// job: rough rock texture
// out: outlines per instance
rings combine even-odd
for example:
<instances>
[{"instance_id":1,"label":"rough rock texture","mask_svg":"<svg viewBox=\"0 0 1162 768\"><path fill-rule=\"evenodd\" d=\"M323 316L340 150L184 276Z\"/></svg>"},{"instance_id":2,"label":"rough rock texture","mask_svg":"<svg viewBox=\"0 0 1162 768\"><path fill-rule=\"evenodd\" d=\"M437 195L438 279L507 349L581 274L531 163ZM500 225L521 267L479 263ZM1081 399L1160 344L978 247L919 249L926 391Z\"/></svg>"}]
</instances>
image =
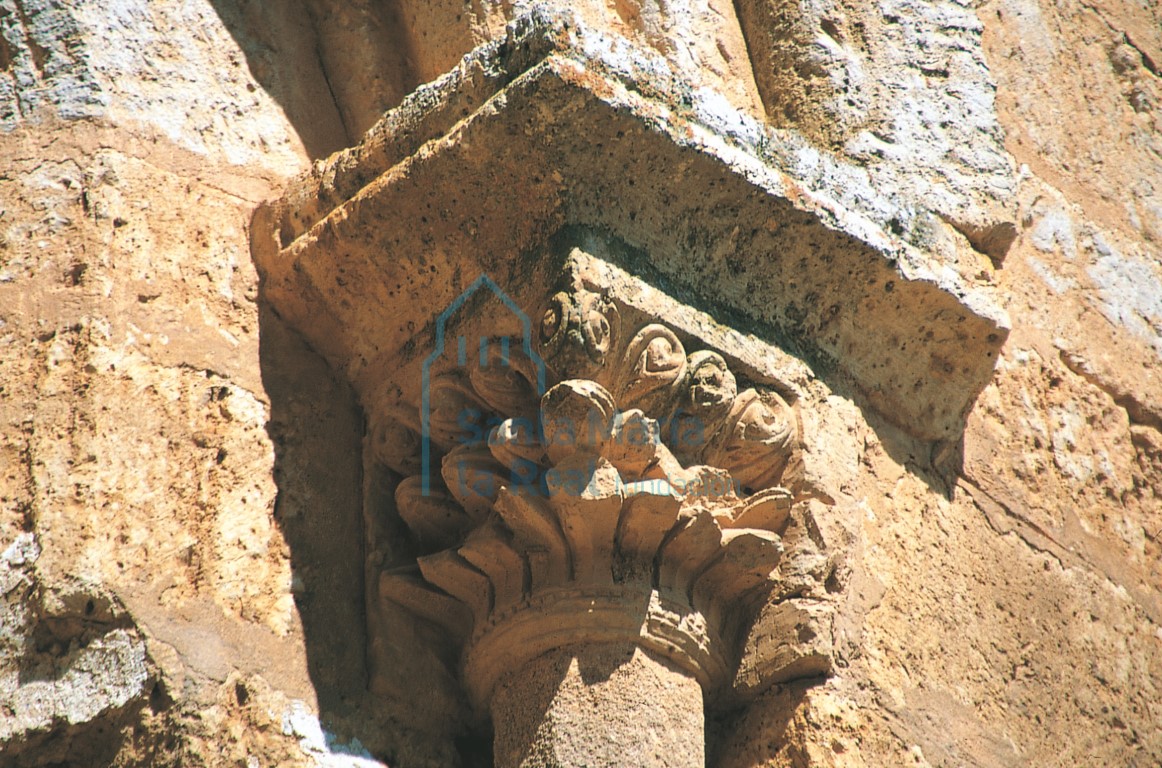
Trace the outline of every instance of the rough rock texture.
<instances>
[{"instance_id":1,"label":"rough rock texture","mask_svg":"<svg viewBox=\"0 0 1162 768\"><path fill-rule=\"evenodd\" d=\"M705 765L704 743L687 738L691 732L701 737L702 692L695 680L632 645L612 645L573 652L570 648L541 656L504 680L493 706L497 745L496 766L532 768L579 765L607 768L630 765L646 768L699 768Z\"/></svg>"},{"instance_id":2,"label":"rough rock texture","mask_svg":"<svg viewBox=\"0 0 1162 768\"><path fill-rule=\"evenodd\" d=\"M124 611L106 596L71 591L47 593L39 588L33 568L40 552L31 533L21 533L0 556L0 592L3 596L3 623L0 636L0 658L4 662L0 688L6 704L0 738L20 762L42 762L85 751L108 760L116 743L108 734L150 698L153 682L140 636L126 621Z\"/></svg>"},{"instance_id":3,"label":"rough rock texture","mask_svg":"<svg viewBox=\"0 0 1162 768\"><path fill-rule=\"evenodd\" d=\"M881 195L897 198L904 210L893 217L892 229L921 239L934 227L933 217L950 224L983 253L1002 257L1016 232L1013 226L1013 164L1002 146L1003 134L994 109L994 87L980 42L982 25L970 4L951 0L924 2L901 0L874 4L857 0L742 0L739 10L767 115L773 125L800 133L811 142L859 163Z\"/></svg>"},{"instance_id":4,"label":"rough rock texture","mask_svg":"<svg viewBox=\"0 0 1162 768\"><path fill-rule=\"evenodd\" d=\"M478 764L491 747L409 702L385 702L366 691L359 560L362 420L349 392L277 317L260 308L246 230L253 210L316 160L355 142L383 111L501 29L511 5L436 3L442 17L416 3L90 0L0 0L0 553L0 763L20 765L340 765L376 759L392 766ZM854 547L845 566L847 602L830 628L802 616L770 617L805 633L827 631L837 667L831 677L777 685L746 711L709 713L709 765L1153 765L1162 762L1162 116L1162 12L1156 4L1033 0L886 4L847 0L841 3L737 3L750 71L742 70L728 4L690 4L677 21L725 14L721 35L654 16L656 6L618 2L621 22L648 45L647 22L694 53L650 45L680 73L752 117L765 114L785 139L772 149L810 190L829 195L928 254L929 269L996 290L1013 328L958 444L915 440L872 411L844 420L853 479L843 491L860 502ZM431 680L402 668L399 676L419 691ZM882 193L870 200L852 192L871 185ZM835 394L837 414L856 408Z\"/></svg>"}]
</instances>

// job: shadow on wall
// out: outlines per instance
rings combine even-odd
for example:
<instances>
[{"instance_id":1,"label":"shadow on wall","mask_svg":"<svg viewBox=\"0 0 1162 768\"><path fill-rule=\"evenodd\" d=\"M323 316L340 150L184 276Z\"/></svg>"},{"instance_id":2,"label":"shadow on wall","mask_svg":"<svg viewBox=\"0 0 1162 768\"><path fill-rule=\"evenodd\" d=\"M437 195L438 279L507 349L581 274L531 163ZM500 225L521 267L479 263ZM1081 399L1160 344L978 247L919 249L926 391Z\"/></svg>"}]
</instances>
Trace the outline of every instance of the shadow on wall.
<instances>
[{"instance_id":1,"label":"shadow on wall","mask_svg":"<svg viewBox=\"0 0 1162 768\"><path fill-rule=\"evenodd\" d=\"M368 690L364 564L362 441L364 430L363 416L348 385L337 381L326 364L266 306L262 306L260 356L263 384L272 404L268 430L276 450L274 475L279 491L274 516L289 548L293 576L292 590L303 627L309 674L318 699L319 718L334 753L367 751L394 768L414 766L491 766L491 744L454 732L459 722L415 658L421 657L409 622L401 622L391 634L398 666L393 675L403 683L397 691L376 693Z\"/></svg>"},{"instance_id":2,"label":"shadow on wall","mask_svg":"<svg viewBox=\"0 0 1162 768\"><path fill-rule=\"evenodd\" d=\"M424 648L406 621L391 636L400 689L389 693L368 690L363 503L366 482L376 486L378 478L364 479L362 465L363 416L349 387L267 306L260 302L260 361L263 383L272 405L268 431L276 450L274 472L279 493L274 516L288 546L293 576L292 590L303 627L309 674L317 696L319 718L332 752L374 756L394 767L491 766L491 741L462 731L463 713L424 678L423 665L413 662ZM280 104L312 161L357 143L367 130L419 84L409 60L407 34L400 20L402 3L367 0L288 0L277 4L251 0L209 0L242 51L255 82Z\"/></svg>"},{"instance_id":3,"label":"shadow on wall","mask_svg":"<svg viewBox=\"0 0 1162 768\"><path fill-rule=\"evenodd\" d=\"M267 308L262 307L260 359L263 383L272 405L267 428L276 450L274 473L279 492L274 515L291 552L292 590L303 623L310 675L319 699L320 714L346 714L365 685L362 626L361 520L360 465L362 420L348 387L334 380L327 366Z\"/></svg>"},{"instance_id":4,"label":"shadow on wall","mask_svg":"<svg viewBox=\"0 0 1162 768\"><path fill-rule=\"evenodd\" d=\"M264 386L272 404L268 430L276 450L275 477L279 492L274 517L289 547L293 576L292 589L303 628L309 675L317 696L320 721L333 753L370 754L393 768L492 768L491 729L471 717L432 650L443 644L410 615L384 616L379 638L389 646L380 656L395 660L391 670L378 670L378 677L389 682L386 690L369 690L366 598L364 572L364 502L391 496L398 478L391 473L368 477L362 470L364 420L350 387L337 380L327 364L268 307L262 306L261 365ZM783 738L818 677L775 687L756 702L740 710L707 712L707 764L727 766L756 765L796 749ZM610 669L587 670L598 678L608 676ZM397 546L406 547L409 536L400 535ZM547 711L548 699L531 705Z\"/></svg>"},{"instance_id":5,"label":"shadow on wall","mask_svg":"<svg viewBox=\"0 0 1162 768\"><path fill-rule=\"evenodd\" d=\"M408 53L408 42L397 3L372 0L284 0L275 4L258 0L210 0L218 15L243 52L254 80L281 106L313 161L356 143L378 119L418 85Z\"/></svg>"},{"instance_id":6,"label":"shadow on wall","mask_svg":"<svg viewBox=\"0 0 1162 768\"><path fill-rule=\"evenodd\" d=\"M448 693L448 681L438 676L433 641L409 619L389 617L377 635L389 646L386 656L396 660L391 670L376 670L376 679L389 680L388 690L369 691L368 655L367 640L367 590L376 588L364 581L364 508L388 508L398 476L364 474L362 452L364 421L351 390L265 305L260 316L262 377L271 402L270 435L276 448L275 479L280 493L274 515L290 550L294 598L302 621L309 669L323 727L336 736L335 751L366 749L395 768L414 766L491 766L489 740L457 730L465 720L462 703ZM314 159L353 143L415 84L402 25L392 20L400 5L363 0L342 4L328 0L289 0L278 7L252 0L210 0L244 52L256 80L280 103ZM954 476L960 460L959 442L935 448L879 424L880 419L867 415L891 455L946 493L944 466ZM769 706L756 709L769 732L782 734L788 716L801 701L799 688L768 697ZM708 727L714 751L729 755L745 737L721 722ZM848 395L841 380L834 389Z\"/></svg>"}]
</instances>

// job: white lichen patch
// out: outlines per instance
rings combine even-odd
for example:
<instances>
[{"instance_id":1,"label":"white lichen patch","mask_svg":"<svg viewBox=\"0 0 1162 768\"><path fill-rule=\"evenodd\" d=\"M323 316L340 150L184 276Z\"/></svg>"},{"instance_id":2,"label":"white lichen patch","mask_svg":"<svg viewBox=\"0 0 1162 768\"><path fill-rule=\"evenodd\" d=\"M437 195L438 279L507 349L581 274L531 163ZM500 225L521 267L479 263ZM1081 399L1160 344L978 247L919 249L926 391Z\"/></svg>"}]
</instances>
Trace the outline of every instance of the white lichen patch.
<instances>
[{"instance_id":1,"label":"white lichen patch","mask_svg":"<svg viewBox=\"0 0 1162 768\"><path fill-rule=\"evenodd\" d=\"M1162 356L1162 274L1157 267L1158 257L1149 258L1130 252L1123 252L1105 239L1100 232L1094 231L1090 235L1095 258L1086 271L1098 290L1097 305L1104 316L1113 324L1125 328L1151 346Z\"/></svg>"}]
</instances>

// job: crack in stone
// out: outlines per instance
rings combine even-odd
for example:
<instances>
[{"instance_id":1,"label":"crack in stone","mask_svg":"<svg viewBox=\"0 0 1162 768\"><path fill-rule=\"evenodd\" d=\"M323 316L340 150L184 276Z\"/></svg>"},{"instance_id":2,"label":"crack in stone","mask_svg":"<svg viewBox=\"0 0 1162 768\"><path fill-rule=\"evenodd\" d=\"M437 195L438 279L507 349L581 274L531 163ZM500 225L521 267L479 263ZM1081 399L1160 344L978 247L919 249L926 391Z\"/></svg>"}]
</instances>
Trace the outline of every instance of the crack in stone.
<instances>
[{"instance_id":1,"label":"crack in stone","mask_svg":"<svg viewBox=\"0 0 1162 768\"><path fill-rule=\"evenodd\" d=\"M1126 597L1150 622L1157 624L1162 623L1162 606L1133 585L1125 573L1119 575L1116 567L1108 555L1103 557L1100 549L1096 552L1091 550L1094 540L1083 533L1077 538L1079 546L1067 546L1046 530L996 498L967 477L962 477L958 483L959 487L968 494L974 505L983 512L990 527L1000 535L1015 533L1032 549L1054 557L1063 568L1081 568L1123 590ZM1007 529L993 517L1001 515L1007 517L1016 523ZM1044 539L1039 544L1037 538Z\"/></svg>"},{"instance_id":2,"label":"crack in stone","mask_svg":"<svg viewBox=\"0 0 1162 768\"><path fill-rule=\"evenodd\" d=\"M1067 350L1059 350L1059 358L1070 371L1080 376L1088 382L1110 396L1114 403L1126 411L1131 424L1150 427L1162 432L1162 414L1140 401L1133 393L1122 390L1117 384L1105 381L1101 376L1090 368L1088 362L1077 354Z\"/></svg>"},{"instance_id":3,"label":"crack in stone","mask_svg":"<svg viewBox=\"0 0 1162 768\"><path fill-rule=\"evenodd\" d=\"M1145 50L1133 41L1127 32L1123 31L1107 19L1101 8L1089 3L1082 2L1081 7L1092 12L1105 26L1117 35L1120 35L1125 43L1136 50L1140 54L1145 68L1156 77L1162 77L1158 66Z\"/></svg>"},{"instance_id":4,"label":"crack in stone","mask_svg":"<svg viewBox=\"0 0 1162 768\"><path fill-rule=\"evenodd\" d=\"M1088 562L1066 547L1047 531L994 497L970 479L962 476L957 483L958 487L969 495L972 502L984 515L989 527L1002 536L1013 532L1033 550L1054 557L1062 568L1074 567L1082 563L1094 567ZM994 518L999 514L1015 522L1007 528ZM1036 535L1030 536L1030 531Z\"/></svg>"},{"instance_id":5,"label":"crack in stone","mask_svg":"<svg viewBox=\"0 0 1162 768\"><path fill-rule=\"evenodd\" d=\"M1125 43L1136 50L1141 57L1145 67L1150 73L1156 77L1162 77L1162 73L1159 72L1158 66L1145 50L1136 44L1129 35L1128 33L1122 32Z\"/></svg>"}]
</instances>

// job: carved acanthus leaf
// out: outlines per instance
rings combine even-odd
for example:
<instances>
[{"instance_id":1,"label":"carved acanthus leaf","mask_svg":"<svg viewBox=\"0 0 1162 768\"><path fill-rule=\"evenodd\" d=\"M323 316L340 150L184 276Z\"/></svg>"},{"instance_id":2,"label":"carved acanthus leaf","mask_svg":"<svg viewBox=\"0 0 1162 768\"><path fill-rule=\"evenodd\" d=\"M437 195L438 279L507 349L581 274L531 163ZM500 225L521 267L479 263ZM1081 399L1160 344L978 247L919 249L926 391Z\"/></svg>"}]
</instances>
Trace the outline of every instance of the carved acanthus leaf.
<instances>
[{"instance_id":1,"label":"carved acanthus leaf","mask_svg":"<svg viewBox=\"0 0 1162 768\"><path fill-rule=\"evenodd\" d=\"M505 646L502 638L520 635L532 650L564 641L554 620L576 628L589 626L582 617L560 614L587 599L605 615L648 603L651 617L641 627L629 622L631 638L688 665L707 686L728 684L727 650L761 595L801 595L818 585L823 561L792 489L781 487L798 458L799 437L794 409L774 391L740 386L723 355L707 349L689 353L674 331L659 323L646 324L620 346L621 318L615 306L599 292L579 288L554 294L541 321L540 353L548 367L548 391L537 397L537 371L528 355L514 354L505 339L482 341L480 360L460 369L433 372L430 425L439 475L426 484L414 476L400 482L395 496L400 515L427 554L417 560L422 579L466 608L472 632L466 649L470 688L483 697L494 678L489 653L516 660L523 652ZM381 597L454 623L460 619L454 611L414 606L424 595L411 575L396 574L381 580ZM584 631L613 636L628 629L595 626ZM526 613L533 604L548 612L539 620ZM485 348L502 350L501 359L485 358ZM403 446L410 435L395 426ZM412 466L395 456L392 467Z\"/></svg>"},{"instance_id":2,"label":"carved acanthus leaf","mask_svg":"<svg viewBox=\"0 0 1162 768\"><path fill-rule=\"evenodd\" d=\"M441 449L446 450L464 442L466 435L484 428L489 409L485 402L477 393L468 376L458 373L448 373L433 378L429 388L430 412L428 429L431 442Z\"/></svg>"},{"instance_id":3,"label":"carved acanthus leaf","mask_svg":"<svg viewBox=\"0 0 1162 768\"><path fill-rule=\"evenodd\" d=\"M475 364L469 368L469 380L474 392L492 413L515 417L532 417L538 397L536 388L537 376L534 363L519 349L510 349L506 338L488 343L487 348L501 350L499 359L493 358L488 360L486 365Z\"/></svg>"}]
</instances>

